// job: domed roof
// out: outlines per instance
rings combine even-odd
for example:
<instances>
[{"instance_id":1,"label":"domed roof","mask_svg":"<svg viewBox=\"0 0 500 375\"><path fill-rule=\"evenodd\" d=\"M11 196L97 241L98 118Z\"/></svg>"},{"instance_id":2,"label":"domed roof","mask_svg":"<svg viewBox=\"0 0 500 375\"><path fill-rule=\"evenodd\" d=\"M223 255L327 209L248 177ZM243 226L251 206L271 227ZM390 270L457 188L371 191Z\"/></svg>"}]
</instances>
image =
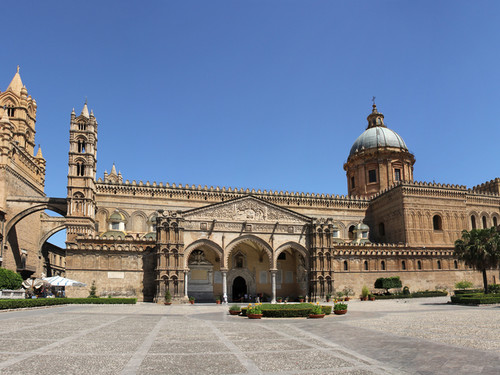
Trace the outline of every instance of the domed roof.
<instances>
[{"instance_id":1,"label":"domed roof","mask_svg":"<svg viewBox=\"0 0 500 375\"><path fill-rule=\"evenodd\" d=\"M125 220L123 216L119 211L116 211L110 216L109 221L112 222L124 222Z\"/></svg>"},{"instance_id":2,"label":"domed roof","mask_svg":"<svg viewBox=\"0 0 500 375\"><path fill-rule=\"evenodd\" d=\"M384 115L378 112L374 104L372 112L367 119L369 123L367 128L356 140L351 148L349 156L353 155L360 151L375 148L390 147L399 148L405 151L409 151L402 137L394 131L386 127L383 122Z\"/></svg>"}]
</instances>

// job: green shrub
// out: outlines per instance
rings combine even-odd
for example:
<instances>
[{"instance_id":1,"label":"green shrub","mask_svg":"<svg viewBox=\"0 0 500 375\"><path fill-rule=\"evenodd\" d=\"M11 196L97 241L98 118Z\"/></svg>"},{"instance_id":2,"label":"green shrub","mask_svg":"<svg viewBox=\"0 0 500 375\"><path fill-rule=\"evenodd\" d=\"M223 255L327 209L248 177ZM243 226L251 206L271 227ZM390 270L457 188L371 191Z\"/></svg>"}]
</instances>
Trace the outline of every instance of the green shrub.
<instances>
[{"instance_id":1,"label":"green shrub","mask_svg":"<svg viewBox=\"0 0 500 375\"><path fill-rule=\"evenodd\" d=\"M399 277L400 276L392 276L394 277L382 278L378 278L375 282L374 287L375 285L375 288L385 289L387 290L393 288L400 288L402 287L402 283Z\"/></svg>"},{"instance_id":2,"label":"green shrub","mask_svg":"<svg viewBox=\"0 0 500 375\"><path fill-rule=\"evenodd\" d=\"M22 283L23 281L22 277L18 274L10 270L4 268L0 268L0 289L8 289L15 290L21 288Z\"/></svg>"},{"instance_id":3,"label":"green shrub","mask_svg":"<svg viewBox=\"0 0 500 375\"><path fill-rule=\"evenodd\" d=\"M137 302L137 298L108 298L104 299L92 298L41 298L39 299L18 299L0 300L0 309L11 309L31 307L72 304L134 304Z\"/></svg>"},{"instance_id":4,"label":"green shrub","mask_svg":"<svg viewBox=\"0 0 500 375\"><path fill-rule=\"evenodd\" d=\"M334 306L334 311L345 310L347 310L348 306L347 304L341 303L336 303Z\"/></svg>"},{"instance_id":5,"label":"green shrub","mask_svg":"<svg viewBox=\"0 0 500 375\"><path fill-rule=\"evenodd\" d=\"M396 294L386 295L374 295L376 299L392 299L413 298L419 298L432 297L447 296L449 292L443 291L418 291L408 294L400 293Z\"/></svg>"},{"instance_id":6,"label":"green shrub","mask_svg":"<svg viewBox=\"0 0 500 375\"><path fill-rule=\"evenodd\" d=\"M458 289L468 289L472 287L473 285L473 283L471 281L463 280L456 283L455 284L455 288Z\"/></svg>"},{"instance_id":7,"label":"green shrub","mask_svg":"<svg viewBox=\"0 0 500 375\"><path fill-rule=\"evenodd\" d=\"M97 289L95 285L95 281L93 281L89 291L89 295L88 298L99 298L96 293Z\"/></svg>"},{"instance_id":8,"label":"green shrub","mask_svg":"<svg viewBox=\"0 0 500 375\"><path fill-rule=\"evenodd\" d=\"M361 293L362 297L368 297L370 295L370 291L366 285L363 285Z\"/></svg>"},{"instance_id":9,"label":"green shrub","mask_svg":"<svg viewBox=\"0 0 500 375\"><path fill-rule=\"evenodd\" d=\"M454 290L454 294L456 295L465 294L479 293L483 293L484 291L484 289L480 288L476 289L472 289L462 290Z\"/></svg>"},{"instance_id":10,"label":"green shrub","mask_svg":"<svg viewBox=\"0 0 500 375\"><path fill-rule=\"evenodd\" d=\"M496 294L488 293L490 294L478 293L473 294L463 294L450 297L452 303L465 304L475 305L486 304L493 304L500 303L500 294Z\"/></svg>"},{"instance_id":11,"label":"green shrub","mask_svg":"<svg viewBox=\"0 0 500 375\"><path fill-rule=\"evenodd\" d=\"M403 289L402 293L405 295L409 295L410 294L410 290L408 286L405 286Z\"/></svg>"},{"instance_id":12,"label":"green shrub","mask_svg":"<svg viewBox=\"0 0 500 375\"><path fill-rule=\"evenodd\" d=\"M273 317L277 318L286 317L306 317L310 314L312 310L314 305L309 303L300 303L298 304L288 304L284 305L280 304L262 304L261 307L263 317ZM321 308L324 314L330 315L332 311L332 306L325 306L321 305ZM248 307L241 307L241 315L246 316Z\"/></svg>"},{"instance_id":13,"label":"green shrub","mask_svg":"<svg viewBox=\"0 0 500 375\"><path fill-rule=\"evenodd\" d=\"M490 284L489 286L488 284L488 288L490 292L491 293L500 293L500 284Z\"/></svg>"},{"instance_id":14,"label":"green shrub","mask_svg":"<svg viewBox=\"0 0 500 375\"><path fill-rule=\"evenodd\" d=\"M230 306L229 309L231 311L241 311L241 309L239 305L235 304L234 304Z\"/></svg>"}]
</instances>

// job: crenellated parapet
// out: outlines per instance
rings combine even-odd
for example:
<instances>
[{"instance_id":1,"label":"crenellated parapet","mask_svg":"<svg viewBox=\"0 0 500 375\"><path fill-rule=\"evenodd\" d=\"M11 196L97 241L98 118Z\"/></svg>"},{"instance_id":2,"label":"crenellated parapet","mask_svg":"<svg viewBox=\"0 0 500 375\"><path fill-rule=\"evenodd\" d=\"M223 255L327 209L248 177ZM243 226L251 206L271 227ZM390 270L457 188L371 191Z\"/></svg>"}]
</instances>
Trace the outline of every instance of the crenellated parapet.
<instances>
[{"instance_id":1,"label":"crenellated parapet","mask_svg":"<svg viewBox=\"0 0 500 375\"><path fill-rule=\"evenodd\" d=\"M489 193L493 195L500 195L500 178L496 178L489 181L473 187L472 190L476 193Z\"/></svg>"}]
</instances>

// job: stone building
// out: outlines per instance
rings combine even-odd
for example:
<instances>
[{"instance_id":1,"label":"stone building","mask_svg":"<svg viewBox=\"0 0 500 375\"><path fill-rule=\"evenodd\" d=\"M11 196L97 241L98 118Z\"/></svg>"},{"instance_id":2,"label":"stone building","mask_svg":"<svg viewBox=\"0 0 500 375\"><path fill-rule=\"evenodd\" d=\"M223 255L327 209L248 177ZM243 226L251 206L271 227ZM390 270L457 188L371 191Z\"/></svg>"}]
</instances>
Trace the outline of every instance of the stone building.
<instances>
[{"instance_id":1,"label":"stone building","mask_svg":"<svg viewBox=\"0 0 500 375\"><path fill-rule=\"evenodd\" d=\"M134 296L146 301L161 301L167 288L178 302L194 295L199 300L213 300L215 296L226 294L229 300L260 294L273 300L278 296L293 298L303 294L315 299L348 287L358 294L364 284L373 289L375 278L398 275L411 290L452 288L455 282L466 279L481 285L481 275L453 258L453 244L463 229L498 226L500 217L500 178L471 188L413 181L414 156L408 150L403 138L384 124L384 117L374 105L368 117L368 126L353 144L344 167L347 179L348 196L183 185L125 180L115 165L101 177L96 177L96 162L98 122L86 102L79 116L73 111L70 118L68 194L65 200L43 196L43 178L38 192L27 191L23 202L31 199L38 202L36 207L64 210L63 227L68 230L64 259L51 257L50 247L42 255L40 242L50 233L61 228L49 217L39 217L38 244L20 245L40 257L41 264L46 259L59 259L58 273L65 272L67 277L88 283L95 281L99 295ZM2 202L3 222L16 229L29 219L30 206L24 203L24 210L15 223L8 204L14 199L8 195ZM34 127L11 133L19 139L34 137ZM14 123L13 117L3 114L2 131L10 127L3 124ZM40 153L32 157L36 166L46 167ZM67 295L86 296L87 290L73 289ZM498 269L487 274L491 282L498 282ZM11 240L3 252L16 253ZM2 145L19 146L2 136ZM24 91L17 89L16 99L20 100ZM31 140L24 146L33 151ZM8 89L0 98L2 104ZM43 264L37 266L36 271L43 269Z\"/></svg>"}]
</instances>

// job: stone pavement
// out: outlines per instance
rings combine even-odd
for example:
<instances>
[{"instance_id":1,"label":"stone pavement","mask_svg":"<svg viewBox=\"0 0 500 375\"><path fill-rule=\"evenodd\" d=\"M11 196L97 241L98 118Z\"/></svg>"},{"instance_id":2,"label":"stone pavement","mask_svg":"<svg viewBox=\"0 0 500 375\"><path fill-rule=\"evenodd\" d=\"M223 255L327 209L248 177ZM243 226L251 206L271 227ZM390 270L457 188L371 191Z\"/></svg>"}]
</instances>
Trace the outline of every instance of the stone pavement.
<instances>
[{"instance_id":1,"label":"stone pavement","mask_svg":"<svg viewBox=\"0 0 500 375\"><path fill-rule=\"evenodd\" d=\"M0 374L292 374L461 374L500 374L500 306L480 307L461 307L446 304L447 298L431 298L406 301L349 302L349 314L342 316L329 316L322 320L296 319L265 319L258 321L227 315L227 307L214 305L177 305L167 306L147 304L113 306L109 305L78 305L6 312L0 312L0 331L2 339L0 350Z\"/></svg>"}]
</instances>

